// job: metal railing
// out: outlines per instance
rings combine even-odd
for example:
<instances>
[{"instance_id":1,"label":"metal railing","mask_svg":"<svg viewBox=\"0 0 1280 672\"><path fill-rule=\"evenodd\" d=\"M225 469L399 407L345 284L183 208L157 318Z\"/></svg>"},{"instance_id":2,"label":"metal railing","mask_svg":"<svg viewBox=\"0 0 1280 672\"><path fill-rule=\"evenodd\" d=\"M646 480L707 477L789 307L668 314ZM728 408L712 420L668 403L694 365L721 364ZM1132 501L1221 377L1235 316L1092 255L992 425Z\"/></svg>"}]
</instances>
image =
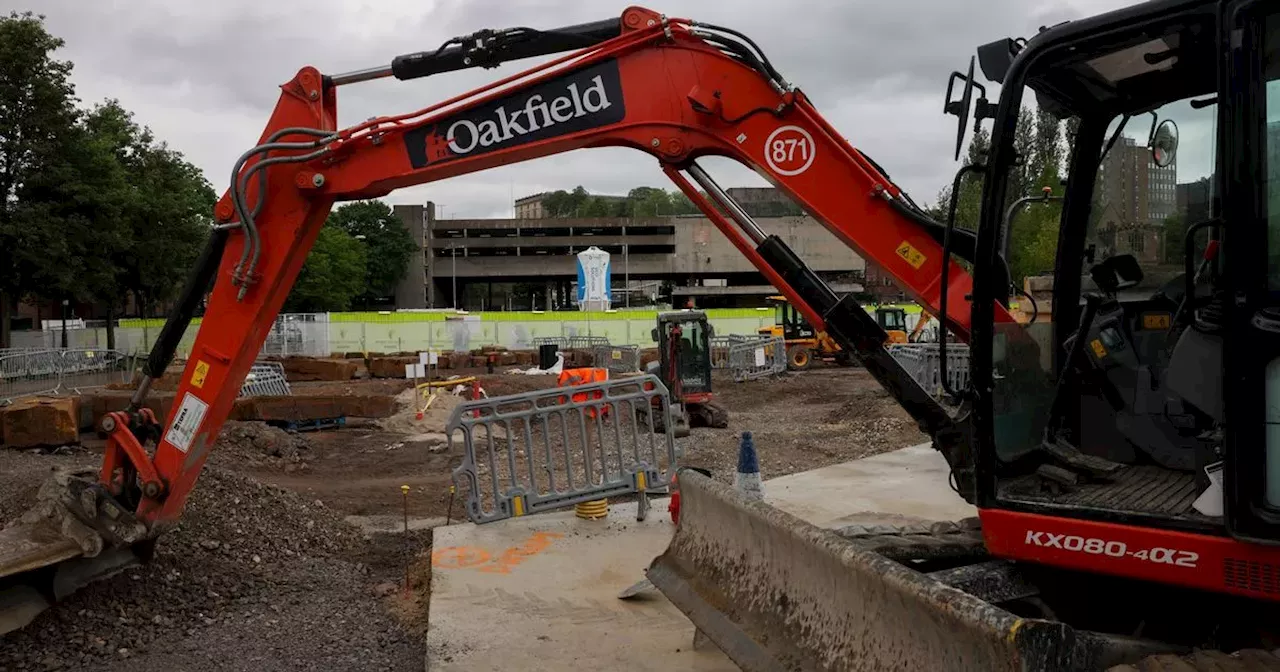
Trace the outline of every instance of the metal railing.
<instances>
[{"instance_id":1,"label":"metal railing","mask_svg":"<svg viewBox=\"0 0 1280 672\"><path fill-rule=\"evenodd\" d=\"M939 346L935 343L913 343L911 344L892 344L887 347L891 354L926 391L936 396L940 396L944 394L939 363ZM952 390L959 390L967 387L969 380L969 368L970 350L968 345L950 342L947 347L947 380Z\"/></svg>"},{"instance_id":2,"label":"metal railing","mask_svg":"<svg viewBox=\"0 0 1280 672\"><path fill-rule=\"evenodd\" d=\"M546 336L533 338L533 347L550 344L554 344L563 349L593 349L597 347L611 345L607 336Z\"/></svg>"},{"instance_id":3,"label":"metal railing","mask_svg":"<svg viewBox=\"0 0 1280 672\"><path fill-rule=\"evenodd\" d=\"M731 343L728 348L728 369L736 382L759 379L785 372L787 365L785 339L779 336L762 336L755 338L747 338L735 343Z\"/></svg>"},{"instance_id":4,"label":"metal railing","mask_svg":"<svg viewBox=\"0 0 1280 672\"><path fill-rule=\"evenodd\" d=\"M453 479L465 493L465 507L470 521L480 524L610 497L639 494L643 513L648 493L665 492L677 460L667 389L655 375L644 375L584 385L564 387L465 402L454 409L446 429L451 451L460 442L463 461L453 472ZM655 433L654 413L661 414L658 423L664 431Z\"/></svg>"},{"instance_id":5,"label":"metal railing","mask_svg":"<svg viewBox=\"0 0 1280 672\"><path fill-rule=\"evenodd\" d=\"M735 335L715 336L710 340L711 354L711 365L713 369L728 370L734 379L739 382L756 379L785 372L786 368L786 351L785 341L781 336L765 335Z\"/></svg>"},{"instance_id":6,"label":"metal railing","mask_svg":"<svg viewBox=\"0 0 1280 672\"><path fill-rule=\"evenodd\" d=\"M595 367L608 369L611 373L630 373L640 371L640 364L641 358L639 345L614 346L604 345L595 347L593 351L593 361Z\"/></svg>"},{"instance_id":7,"label":"metal railing","mask_svg":"<svg viewBox=\"0 0 1280 672\"><path fill-rule=\"evenodd\" d=\"M116 350L92 349L53 349L23 348L19 349L0 349L0 405L6 405L19 398L27 396L71 393L115 383L128 383L135 371L137 359L133 356Z\"/></svg>"},{"instance_id":8,"label":"metal railing","mask_svg":"<svg viewBox=\"0 0 1280 672\"><path fill-rule=\"evenodd\" d=\"M291 396L291 388L287 380L283 365L278 362L260 362L252 365L240 390L240 397L283 396Z\"/></svg>"},{"instance_id":9,"label":"metal railing","mask_svg":"<svg viewBox=\"0 0 1280 672\"><path fill-rule=\"evenodd\" d=\"M329 356L330 352L328 332L329 326L328 313L300 313L298 314L283 314L278 316L264 342L261 352L262 356Z\"/></svg>"}]
</instances>

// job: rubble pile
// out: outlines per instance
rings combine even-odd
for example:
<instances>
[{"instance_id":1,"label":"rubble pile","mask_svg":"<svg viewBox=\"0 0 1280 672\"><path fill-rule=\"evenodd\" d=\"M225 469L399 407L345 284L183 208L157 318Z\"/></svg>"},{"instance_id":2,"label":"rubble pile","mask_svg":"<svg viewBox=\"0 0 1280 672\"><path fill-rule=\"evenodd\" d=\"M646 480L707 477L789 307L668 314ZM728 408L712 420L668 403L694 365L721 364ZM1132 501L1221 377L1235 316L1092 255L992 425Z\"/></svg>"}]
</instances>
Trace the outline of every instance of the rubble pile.
<instances>
[{"instance_id":1,"label":"rubble pile","mask_svg":"<svg viewBox=\"0 0 1280 672\"><path fill-rule=\"evenodd\" d=\"M259 468L265 466L281 469L290 472L308 469L307 461L312 457L311 446L304 436L261 422L246 422L228 421L223 426L213 452L218 464L229 465L229 461L235 461L239 467Z\"/></svg>"},{"instance_id":2,"label":"rubble pile","mask_svg":"<svg viewBox=\"0 0 1280 672\"><path fill-rule=\"evenodd\" d=\"M176 640L217 638L242 628L261 630L280 626L280 637L312 638L312 646L344 647L365 627L376 631L365 634L374 645L399 638L386 622L372 616L339 625L332 616L346 612L361 598L372 600L368 568L352 559L365 551L365 542L356 529L320 502L213 467L206 467L189 500L181 523L159 539L152 562L89 586L43 614L29 627L0 639L0 669L81 669L131 658L151 648L171 647ZM321 620L311 629L297 622L300 614Z\"/></svg>"}]
</instances>

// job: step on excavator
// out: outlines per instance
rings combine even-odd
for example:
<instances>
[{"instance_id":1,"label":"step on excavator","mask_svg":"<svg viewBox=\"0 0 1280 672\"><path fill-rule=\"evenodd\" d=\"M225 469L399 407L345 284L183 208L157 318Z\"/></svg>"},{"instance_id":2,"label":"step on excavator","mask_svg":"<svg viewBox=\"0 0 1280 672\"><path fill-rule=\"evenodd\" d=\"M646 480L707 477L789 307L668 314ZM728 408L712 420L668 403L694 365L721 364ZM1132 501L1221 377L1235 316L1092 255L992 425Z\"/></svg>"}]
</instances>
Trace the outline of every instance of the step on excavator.
<instances>
[{"instance_id":1,"label":"step on excavator","mask_svg":"<svg viewBox=\"0 0 1280 672\"><path fill-rule=\"evenodd\" d=\"M734 30L632 7L610 20L556 29L483 30L366 70L329 75L307 66L286 83L259 143L232 166L230 187L214 209L217 225L154 349L129 409L102 420L109 439L100 471L59 475L43 486L38 505L0 532L0 630L15 629L79 585L148 558L156 539L176 523L237 393L333 203L580 148L622 146L645 152L809 322L856 356L929 436L950 470L949 486L977 510L974 518L953 523L820 529L689 469L678 474L682 510L671 543L646 576L743 670L909 670L1280 669L1273 654L1280 583L1280 435L1272 431L1280 349L1280 240L1274 134L1280 59L1280 5L1254 0L1155 0L978 47L982 75L1001 86L994 102L970 66L951 75L943 111L957 116L956 160L970 126L991 121L991 149L955 177L982 184L979 223L971 230L933 220L874 161L851 145L750 38ZM952 411L915 383L885 348L887 334L854 299L839 296L779 238L762 230L701 167L698 159L714 155L738 161L766 178L858 254L881 267L939 323L941 366L951 337L971 345L969 386L946 391L960 404ZM389 76L400 80L554 54L540 65L420 110L337 128L337 94L342 88ZM1030 103L1072 126L1061 214L1048 235L1019 225L1015 176L1027 162L1014 139L1034 117L1021 112ZM1047 243L1054 281L1051 316L1024 325L1009 315L1017 269ZM210 285L205 315L167 418L143 410L150 379L160 376ZM1171 189L1179 166L1202 171L1211 195L1196 218L1159 246L1150 237L1178 199ZM1177 117L1201 148L1181 149ZM1134 224L1138 199L1148 221Z\"/></svg>"}]
</instances>

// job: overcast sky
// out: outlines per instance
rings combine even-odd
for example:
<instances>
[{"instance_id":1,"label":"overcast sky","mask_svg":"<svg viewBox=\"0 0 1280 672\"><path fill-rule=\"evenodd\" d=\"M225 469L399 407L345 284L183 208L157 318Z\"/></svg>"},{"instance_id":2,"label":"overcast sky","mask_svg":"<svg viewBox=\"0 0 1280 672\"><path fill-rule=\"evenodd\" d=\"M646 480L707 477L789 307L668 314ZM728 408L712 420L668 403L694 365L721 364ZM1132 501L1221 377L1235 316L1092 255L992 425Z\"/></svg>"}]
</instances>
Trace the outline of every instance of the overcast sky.
<instances>
[{"instance_id":1,"label":"overcast sky","mask_svg":"<svg viewBox=\"0 0 1280 672\"><path fill-rule=\"evenodd\" d=\"M486 28L517 26L548 28L618 16L629 3L622 0L214 0L27 0L25 5L5 0L0 5L46 14L49 29L68 43L59 56L74 61L73 82L86 105L112 96L199 167L222 194L234 159L254 144L276 100L279 85L308 63L329 74L387 63L397 54L434 48L449 37ZM930 203L953 172L954 118L940 114L948 72L963 68L977 45L1006 36L1031 36L1040 26L1132 4L1131 0L897 0L667 0L643 5L654 10L738 29L754 39L786 77L813 98L819 109L853 144L872 156L919 201ZM445 217L509 217L512 197L582 185L591 193L621 193L640 185L670 187L654 160L631 149L594 149L551 157L395 192L390 203L442 203ZM375 116L411 111L537 63L523 61L494 70L463 72L406 82L386 80L339 90L340 123L347 125ZM764 185L762 179L723 160L707 166L724 186Z\"/></svg>"}]
</instances>

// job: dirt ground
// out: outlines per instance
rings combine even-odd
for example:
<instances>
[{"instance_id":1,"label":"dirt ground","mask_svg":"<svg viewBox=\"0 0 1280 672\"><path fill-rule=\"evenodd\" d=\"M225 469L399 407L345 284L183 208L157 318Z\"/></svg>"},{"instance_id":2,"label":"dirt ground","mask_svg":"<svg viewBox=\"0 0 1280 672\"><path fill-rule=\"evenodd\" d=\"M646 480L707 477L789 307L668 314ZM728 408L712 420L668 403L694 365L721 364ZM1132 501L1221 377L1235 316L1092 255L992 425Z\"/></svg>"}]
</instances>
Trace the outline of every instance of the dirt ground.
<instances>
[{"instance_id":1,"label":"dirt ground","mask_svg":"<svg viewBox=\"0 0 1280 672\"><path fill-rule=\"evenodd\" d=\"M431 525L465 518L459 494L450 495L451 472L461 461L461 449L444 441L443 428L457 399L440 397L419 421L405 380L294 384L295 394L309 389L328 394L398 394L403 408L396 417L376 421L352 419L347 428L294 434L258 423L227 423L178 529L162 537L153 563L93 585L42 615L25 630L0 638L0 670L84 669L89 670L419 670L424 662L428 549ZM707 468L718 478L732 481L741 432L752 431L764 478L815 468L926 441L906 415L862 369L817 368L769 380L739 383L717 376L714 389L731 416L728 429L696 428L682 443L685 464ZM28 504L41 480L55 467L96 466L99 456L90 439L86 448L39 451L0 451L0 519L11 519ZM481 385L491 397L554 386L554 376L481 375ZM390 535L350 524L353 516L382 521L398 532ZM406 538L398 530L406 507L416 529ZM413 591L406 596L402 588L406 562L412 562Z\"/></svg>"}]
</instances>

